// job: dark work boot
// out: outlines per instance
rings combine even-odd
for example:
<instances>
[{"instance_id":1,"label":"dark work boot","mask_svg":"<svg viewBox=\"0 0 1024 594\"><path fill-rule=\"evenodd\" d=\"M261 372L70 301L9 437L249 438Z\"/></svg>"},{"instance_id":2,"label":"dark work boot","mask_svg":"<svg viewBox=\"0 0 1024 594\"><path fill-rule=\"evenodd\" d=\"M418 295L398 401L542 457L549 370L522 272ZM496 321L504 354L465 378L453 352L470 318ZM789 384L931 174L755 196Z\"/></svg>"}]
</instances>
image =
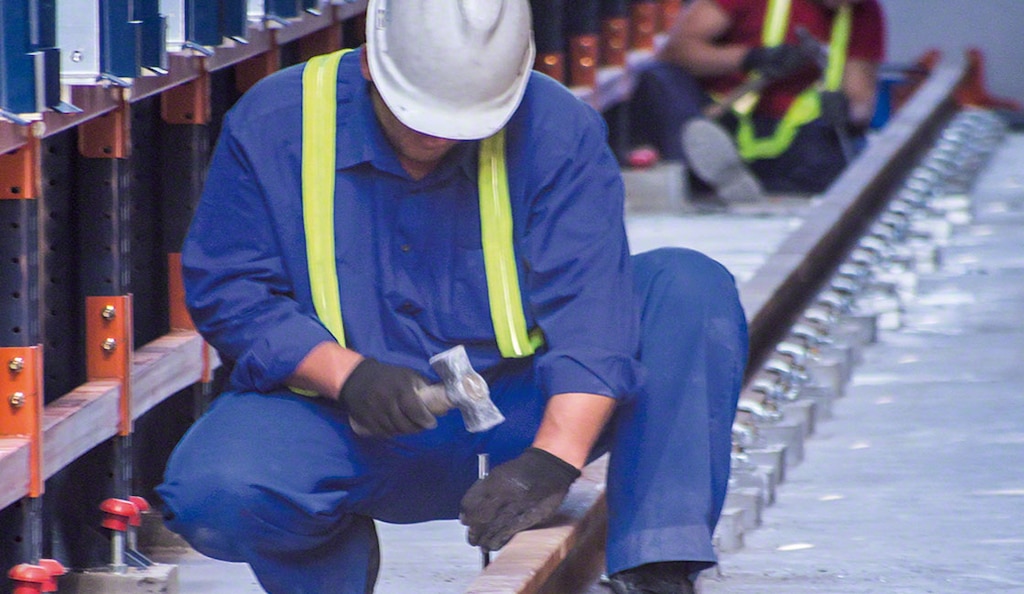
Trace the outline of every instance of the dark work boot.
<instances>
[{"instance_id":1,"label":"dark work boot","mask_svg":"<svg viewBox=\"0 0 1024 594\"><path fill-rule=\"evenodd\" d=\"M609 579L609 586L614 594L695 594L694 585L690 578L691 571L688 562L663 562L647 564L613 574Z\"/></svg>"}]
</instances>

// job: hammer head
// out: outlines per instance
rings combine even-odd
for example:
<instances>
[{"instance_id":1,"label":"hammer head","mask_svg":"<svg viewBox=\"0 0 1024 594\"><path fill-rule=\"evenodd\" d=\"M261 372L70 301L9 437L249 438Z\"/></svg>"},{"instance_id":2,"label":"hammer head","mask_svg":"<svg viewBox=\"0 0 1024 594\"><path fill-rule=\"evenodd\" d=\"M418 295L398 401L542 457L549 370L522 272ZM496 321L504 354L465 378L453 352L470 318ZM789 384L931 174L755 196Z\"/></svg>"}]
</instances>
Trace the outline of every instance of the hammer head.
<instances>
[{"instance_id":1,"label":"hammer head","mask_svg":"<svg viewBox=\"0 0 1024 594\"><path fill-rule=\"evenodd\" d=\"M472 367L465 349L461 344L430 358L429 363L440 377L445 387L446 395L453 405L460 410L467 430L471 432L482 432L502 423L506 419L490 398L489 388L486 382Z\"/></svg>"}]
</instances>

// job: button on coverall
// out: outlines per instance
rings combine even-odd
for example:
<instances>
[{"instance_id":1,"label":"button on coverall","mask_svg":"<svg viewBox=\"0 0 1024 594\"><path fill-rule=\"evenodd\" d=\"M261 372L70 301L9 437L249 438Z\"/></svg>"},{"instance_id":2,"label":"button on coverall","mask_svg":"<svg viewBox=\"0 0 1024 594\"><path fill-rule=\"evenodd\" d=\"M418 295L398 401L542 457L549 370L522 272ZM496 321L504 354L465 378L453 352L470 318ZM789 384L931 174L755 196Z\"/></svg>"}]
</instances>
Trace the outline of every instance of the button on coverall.
<instances>
[{"instance_id":1,"label":"button on coverall","mask_svg":"<svg viewBox=\"0 0 1024 594\"><path fill-rule=\"evenodd\" d=\"M531 444L550 395L572 392L596 393L619 401L592 457L610 450L608 573L655 561L686 560L714 564L711 536L725 495L730 459L731 426L746 358L746 326L732 277L721 265L694 251L668 248L630 257L623 221L623 187L601 117L552 80L534 72L520 106L506 127L508 172L516 258L527 326L543 330L546 343L533 357L503 360L496 346L484 269L477 189L478 142L459 142L432 173L416 181L405 172L377 123L355 51L342 58L338 79L337 166L335 207L336 258L347 347L387 363L407 366L436 381L427 359L434 354L462 343L507 421L484 433L467 433L457 411L441 417L435 429L391 439L355 436L342 409L328 400L291 393L283 383L315 345L333 338L315 316L309 285L301 202L301 64L267 77L242 98L227 115L183 253L187 302L198 329L233 367L229 387L186 434L171 456L159 491L169 526L205 555L250 564L264 588L273 593L365 592L375 578L377 543L372 520L407 523L458 517L460 499L477 478L477 453L488 453L494 466L510 460Z\"/></svg>"}]
</instances>

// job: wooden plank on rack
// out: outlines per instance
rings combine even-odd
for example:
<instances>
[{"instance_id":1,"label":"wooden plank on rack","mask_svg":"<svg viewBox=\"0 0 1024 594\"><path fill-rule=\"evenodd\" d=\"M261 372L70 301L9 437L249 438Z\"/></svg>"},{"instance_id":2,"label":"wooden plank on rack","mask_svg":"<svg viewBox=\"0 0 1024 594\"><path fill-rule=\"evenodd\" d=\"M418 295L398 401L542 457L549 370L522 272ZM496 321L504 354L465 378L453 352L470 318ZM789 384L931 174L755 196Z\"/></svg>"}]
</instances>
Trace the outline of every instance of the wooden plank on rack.
<instances>
[{"instance_id":1,"label":"wooden plank on rack","mask_svg":"<svg viewBox=\"0 0 1024 594\"><path fill-rule=\"evenodd\" d=\"M95 381L86 383L46 406L43 415L43 478L47 479L96 446L117 433L119 416L120 384L115 381Z\"/></svg>"},{"instance_id":2,"label":"wooden plank on rack","mask_svg":"<svg viewBox=\"0 0 1024 594\"><path fill-rule=\"evenodd\" d=\"M193 331L174 331L149 343L136 351L133 372L133 397L132 410L134 418L138 418L170 396L202 380L204 375L203 347L204 342L201 336Z\"/></svg>"},{"instance_id":3,"label":"wooden plank on rack","mask_svg":"<svg viewBox=\"0 0 1024 594\"><path fill-rule=\"evenodd\" d=\"M0 437L0 510L28 495L29 489L29 469L30 443L27 438L15 437Z\"/></svg>"}]
</instances>

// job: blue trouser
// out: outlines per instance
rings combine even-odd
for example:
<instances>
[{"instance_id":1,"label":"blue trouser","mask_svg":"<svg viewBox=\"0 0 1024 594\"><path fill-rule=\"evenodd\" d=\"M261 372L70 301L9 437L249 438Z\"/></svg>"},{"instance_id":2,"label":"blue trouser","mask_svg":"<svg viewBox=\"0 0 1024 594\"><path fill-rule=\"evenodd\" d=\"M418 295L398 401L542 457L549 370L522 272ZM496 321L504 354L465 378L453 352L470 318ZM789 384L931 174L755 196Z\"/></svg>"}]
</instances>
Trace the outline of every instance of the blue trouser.
<instances>
[{"instance_id":1,"label":"blue trouser","mask_svg":"<svg viewBox=\"0 0 1024 594\"><path fill-rule=\"evenodd\" d=\"M702 115L702 110L712 101L698 80L681 67L656 61L638 75L638 81L629 105L630 120L633 133L632 142L636 145L647 144L656 147L663 158L671 160L685 160L681 139L682 126L689 120ZM801 127L796 137L786 152L776 158L755 160L749 165L767 191L782 193L819 193L825 190L846 166L846 158L837 132L820 120L816 120ZM765 116L755 115L752 120L758 137L771 136L779 121ZM734 129L735 119L728 115L722 125ZM855 144L862 145L862 138L854 138Z\"/></svg>"},{"instance_id":2,"label":"blue trouser","mask_svg":"<svg viewBox=\"0 0 1024 594\"><path fill-rule=\"evenodd\" d=\"M491 395L508 420L481 435L466 432L457 412L440 418L436 429L390 440L361 438L353 433L339 409L285 392L270 394L227 392L216 399L207 413L196 422L172 454L160 493L170 527L206 556L249 563L265 589L273 593L360 593L371 590L376 573L377 539L371 518L398 523L457 518L461 497L477 478L477 453L488 452L495 466L516 456L531 443L546 405L528 360L511 373L491 381ZM611 450L608 482L609 527L606 562L610 573L650 562L686 559L708 567L716 560L710 541L725 496L730 464L731 428L746 359L746 325L732 276L720 265L695 251L663 249L634 256L637 301L641 317L641 360L648 371L643 392L621 403L592 455Z\"/></svg>"}]
</instances>

